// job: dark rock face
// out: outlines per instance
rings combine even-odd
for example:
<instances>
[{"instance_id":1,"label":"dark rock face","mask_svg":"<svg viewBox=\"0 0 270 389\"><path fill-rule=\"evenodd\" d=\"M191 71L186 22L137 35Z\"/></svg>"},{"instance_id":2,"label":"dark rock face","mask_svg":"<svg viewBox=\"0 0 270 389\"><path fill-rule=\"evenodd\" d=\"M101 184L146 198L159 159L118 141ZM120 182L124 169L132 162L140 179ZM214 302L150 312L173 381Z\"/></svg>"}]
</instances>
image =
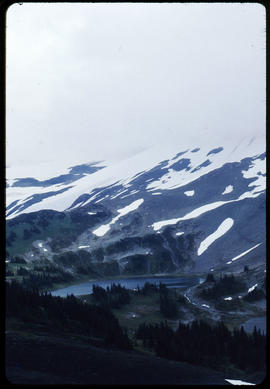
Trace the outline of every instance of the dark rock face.
<instances>
[{"instance_id":1,"label":"dark rock face","mask_svg":"<svg viewBox=\"0 0 270 389\"><path fill-rule=\"evenodd\" d=\"M52 185L66 183L70 183L76 181L87 174L92 174L97 171L103 168L102 166L97 166L94 164L82 164L69 168L70 173L61 175L45 180L40 181L34 178L29 177L25 178L19 178L11 185L14 187L26 187L30 186L35 187L48 187Z\"/></svg>"},{"instance_id":2,"label":"dark rock face","mask_svg":"<svg viewBox=\"0 0 270 389\"><path fill-rule=\"evenodd\" d=\"M216 154L222 151L223 149L223 147L219 147L217 148L216 148L210 151L209 152L207 155L207 156L212 154Z\"/></svg>"}]
</instances>

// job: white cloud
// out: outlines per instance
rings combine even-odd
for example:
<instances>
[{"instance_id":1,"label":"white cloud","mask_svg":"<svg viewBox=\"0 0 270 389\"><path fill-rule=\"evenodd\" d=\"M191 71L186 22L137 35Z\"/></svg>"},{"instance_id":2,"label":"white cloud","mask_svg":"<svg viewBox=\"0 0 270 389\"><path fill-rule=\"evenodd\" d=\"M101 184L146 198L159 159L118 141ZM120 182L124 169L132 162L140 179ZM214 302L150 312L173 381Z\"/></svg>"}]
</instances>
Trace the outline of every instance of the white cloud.
<instances>
[{"instance_id":1,"label":"white cloud","mask_svg":"<svg viewBox=\"0 0 270 389\"><path fill-rule=\"evenodd\" d=\"M7 20L7 158L8 164L34 163L41 160L90 160L125 157L146 147L167 142L181 145L183 140L198 144L214 137L222 143L222 139L229 139L236 134L251 134L265 131L265 9L259 4L163 4L57 3L23 3L23 5L14 4L8 9Z\"/></svg>"}]
</instances>

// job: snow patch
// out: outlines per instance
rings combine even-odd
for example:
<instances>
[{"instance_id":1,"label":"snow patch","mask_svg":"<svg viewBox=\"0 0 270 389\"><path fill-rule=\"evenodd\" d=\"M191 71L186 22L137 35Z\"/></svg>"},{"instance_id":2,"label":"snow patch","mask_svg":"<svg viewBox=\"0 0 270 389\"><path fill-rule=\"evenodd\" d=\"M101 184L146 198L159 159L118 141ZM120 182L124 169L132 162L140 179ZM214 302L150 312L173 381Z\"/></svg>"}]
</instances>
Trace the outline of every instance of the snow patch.
<instances>
[{"instance_id":1,"label":"snow patch","mask_svg":"<svg viewBox=\"0 0 270 389\"><path fill-rule=\"evenodd\" d=\"M257 385L255 384L246 382L241 380L230 379L226 379L224 380L232 384L233 385Z\"/></svg>"},{"instance_id":2,"label":"snow patch","mask_svg":"<svg viewBox=\"0 0 270 389\"><path fill-rule=\"evenodd\" d=\"M203 307L210 308L210 306L206 304L202 304Z\"/></svg>"},{"instance_id":3,"label":"snow patch","mask_svg":"<svg viewBox=\"0 0 270 389\"><path fill-rule=\"evenodd\" d=\"M179 236L180 236L184 234L184 232L178 232L174 235Z\"/></svg>"},{"instance_id":4,"label":"snow patch","mask_svg":"<svg viewBox=\"0 0 270 389\"><path fill-rule=\"evenodd\" d=\"M224 300L229 301L233 300L232 299L232 297L227 297L225 298L224 299Z\"/></svg>"},{"instance_id":5,"label":"snow patch","mask_svg":"<svg viewBox=\"0 0 270 389\"><path fill-rule=\"evenodd\" d=\"M184 194L187 196L194 196L195 191L193 190L189 191L185 191Z\"/></svg>"},{"instance_id":6,"label":"snow patch","mask_svg":"<svg viewBox=\"0 0 270 389\"><path fill-rule=\"evenodd\" d=\"M81 245L83 246L78 246L78 250L79 249L89 248L91 246L87 245Z\"/></svg>"},{"instance_id":7,"label":"snow patch","mask_svg":"<svg viewBox=\"0 0 270 389\"><path fill-rule=\"evenodd\" d=\"M228 185L228 187L227 185L225 189L222 194L223 195L229 193L231 193L233 190L233 186L232 185Z\"/></svg>"},{"instance_id":8,"label":"snow patch","mask_svg":"<svg viewBox=\"0 0 270 389\"><path fill-rule=\"evenodd\" d=\"M248 289L248 293L252 292L258 285L259 284L255 284L255 285Z\"/></svg>"},{"instance_id":9,"label":"snow patch","mask_svg":"<svg viewBox=\"0 0 270 389\"><path fill-rule=\"evenodd\" d=\"M100 227L93 231L94 234L100 237L100 236L104 236L109 230L112 223L113 225L118 219L131 212L137 209L144 201L144 199L138 199L127 206L116 211L120 214L113 218L111 222L105 225L100 226Z\"/></svg>"},{"instance_id":10,"label":"snow patch","mask_svg":"<svg viewBox=\"0 0 270 389\"><path fill-rule=\"evenodd\" d=\"M243 193L244 194L240 195L238 199L225 201L219 201L212 203L206 204L200 207L195 209L189 213L182 217L171 219L161 221L153 223L152 226L154 230L158 230L164 226L166 225L170 225L178 223L179 221L186 220L198 217L204 213L229 203L240 201L246 198L253 198L257 197L261 194L253 191L252 189L252 191Z\"/></svg>"},{"instance_id":11,"label":"snow patch","mask_svg":"<svg viewBox=\"0 0 270 389\"><path fill-rule=\"evenodd\" d=\"M259 174L265 174L266 172L266 164L265 157L263 160L259 158L255 159L254 159L248 170L244 171L242 171L244 178L251 178L255 177Z\"/></svg>"},{"instance_id":12,"label":"snow patch","mask_svg":"<svg viewBox=\"0 0 270 389\"><path fill-rule=\"evenodd\" d=\"M100 227L93 231L94 234L99 237L103 236L109 231L110 227L111 222L110 224L109 222L109 224L100 226Z\"/></svg>"},{"instance_id":13,"label":"snow patch","mask_svg":"<svg viewBox=\"0 0 270 389\"><path fill-rule=\"evenodd\" d=\"M183 219L181 218L174 218L176 219L172 219L163 221L156 222L152 224L152 226L154 230L155 231L156 231L160 230L163 226L167 225L171 225L175 224L179 221Z\"/></svg>"},{"instance_id":14,"label":"snow patch","mask_svg":"<svg viewBox=\"0 0 270 389\"><path fill-rule=\"evenodd\" d=\"M248 170L244 171L243 169L242 173L244 178L257 178L255 181L251 182L248 186L250 187L255 186L257 191L260 191L265 190L266 186L266 175L265 177L266 171L266 161L259 158L258 159L254 159Z\"/></svg>"},{"instance_id":15,"label":"snow patch","mask_svg":"<svg viewBox=\"0 0 270 389\"><path fill-rule=\"evenodd\" d=\"M227 203L227 202L222 201L218 201L218 202L206 204L194 210L182 217L167 220L156 222L152 224L154 230L158 230L164 226L166 225L170 225L178 223L179 221L186 220L198 217L199 216L204 213L219 207Z\"/></svg>"},{"instance_id":16,"label":"snow patch","mask_svg":"<svg viewBox=\"0 0 270 389\"><path fill-rule=\"evenodd\" d=\"M117 220L121 217L137 209L144 201L144 199L140 199L136 200L127 206L123 208L118 210L119 216L117 216Z\"/></svg>"},{"instance_id":17,"label":"snow patch","mask_svg":"<svg viewBox=\"0 0 270 389\"><path fill-rule=\"evenodd\" d=\"M217 239L223 235L233 226L234 222L235 221L231 218L228 218L223 221L215 232L210 235L204 240L201 243L198 249L198 251L197 253L199 257L204 251L206 251L209 246Z\"/></svg>"}]
</instances>

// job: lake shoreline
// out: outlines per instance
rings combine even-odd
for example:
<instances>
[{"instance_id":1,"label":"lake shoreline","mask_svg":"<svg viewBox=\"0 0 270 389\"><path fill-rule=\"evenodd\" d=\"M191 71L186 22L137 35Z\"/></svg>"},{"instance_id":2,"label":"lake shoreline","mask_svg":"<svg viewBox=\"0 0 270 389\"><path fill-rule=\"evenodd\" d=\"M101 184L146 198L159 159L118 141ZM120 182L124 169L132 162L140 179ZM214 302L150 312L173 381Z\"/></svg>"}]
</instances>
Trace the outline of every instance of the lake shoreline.
<instances>
[{"instance_id":1,"label":"lake shoreline","mask_svg":"<svg viewBox=\"0 0 270 389\"><path fill-rule=\"evenodd\" d=\"M143 278L154 277L152 278L166 277L170 278L171 277L188 277L186 278L193 277L202 277L200 278L206 277L206 273L190 273L183 272L179 273L149 273L138 275L129 275L121 274L113 276L109 276L93 278L89 278L88 276L83 276L71 282L63 283L59 284L55 284L53 288L48 292L53 292L60 289L75 285L79 285L86 282L95 282L93 281L99 282L105 280L131 279L136 278Z\"/></svg>"},{"instance_id":2,"label":"lake shoreline","mask_svg":"<svg viewBox=\"0 0 270 389\"><path fill-rule=\"evenodd\" d=\"M57 296L64 297L69 294L73 294L76 296L80 296L86 294L86 290L82 291L82 289L89 288L90 292L93 285L103 285L108 286L115 282L116 284L119 283L128 288L126 284L132 284L133 281L135 283L129 289L133 289L137 287L136 282L137 281L139 286L141 286L149 280L148 282L159 280L161 282L165 280L174 280L177 282L192 280L196 280L196 284L199 284L202 279L202 275L190 275L184 274L158 274L134 275L126 277L127 276L118 276L108 277L101 279L88 279L78 283L70 283L66 286L51 290L50 291L51 294ZM195 284L192 282L193 286ZM180 283L180 288L182 288ZM187 287L191 285L187 285ZM88 294L90 293L88 290ZM80 290L80 292L77 291Z\"/></svg>"}]
</instances>

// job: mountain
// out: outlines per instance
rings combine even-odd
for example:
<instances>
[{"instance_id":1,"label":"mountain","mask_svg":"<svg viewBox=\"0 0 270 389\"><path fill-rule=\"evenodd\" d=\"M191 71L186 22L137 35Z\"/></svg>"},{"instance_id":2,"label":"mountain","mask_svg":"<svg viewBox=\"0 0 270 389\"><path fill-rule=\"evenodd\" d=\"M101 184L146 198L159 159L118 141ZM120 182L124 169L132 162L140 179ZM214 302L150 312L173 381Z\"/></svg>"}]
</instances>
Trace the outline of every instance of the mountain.
<instances>
[{"instance_id":1,"label":"mountain","mask_svg":"<svg viewBox=\"0 0 270 389\"><path fill-rule=\"evenodd\" d=\"M266 256L265 251L266 222L265 203L266 175L265 142L261 137L253 137L232 145L232 141L217 145L187 148L177 145L170 149L159 147L145 150L124 160L109 164L101 163L86 163L68 168L61 174L48 177L11 176L7 168L6 208L7 220L7 252L10 257L20 255L29 263L43 259L63 264L72 271L77 271L76 263L84 266L89 265L93 272L100 275L191 272L206 272L216 270L236 272L246 266L260 266L265 269Z\"/></svg>"}]
</instances>

